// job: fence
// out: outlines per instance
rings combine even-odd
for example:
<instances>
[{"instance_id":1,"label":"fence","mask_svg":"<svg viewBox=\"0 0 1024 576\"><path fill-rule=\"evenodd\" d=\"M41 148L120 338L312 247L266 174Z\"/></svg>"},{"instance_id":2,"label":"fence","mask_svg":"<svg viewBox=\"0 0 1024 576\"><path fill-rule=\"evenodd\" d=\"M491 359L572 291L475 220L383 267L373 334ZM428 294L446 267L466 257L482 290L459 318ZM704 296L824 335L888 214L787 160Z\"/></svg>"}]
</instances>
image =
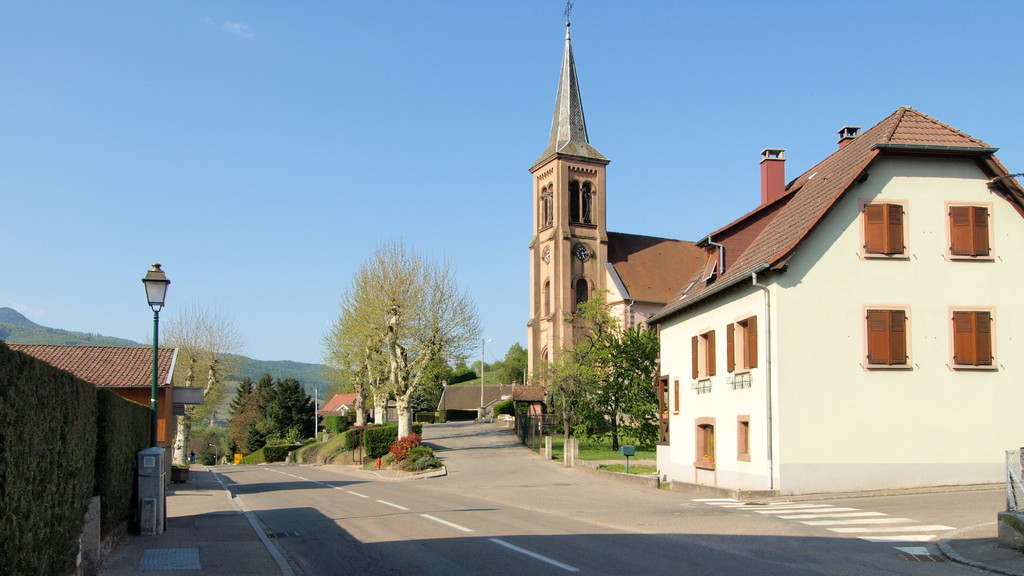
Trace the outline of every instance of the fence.
<instances>
[{"instance_id":1,"label":"fence","mask_svg":"<svg viewBox=\"0 0 1024 576\"><path fill-rule=\"evenodd\" d=\"M1022 468L1022 460L1024 460L1024 448L1014 450L1006 450L1006 490L1007 512L1024 512L1024 481L1024 468Z\"/></svg>"},{"instance_id":2,"label":"fence","mask_svg":"<svg viewBox=\"0 0 1024 576\"><path fill-rule=\"evenodd\" d=\"M556 420L553 415L546 415L539 417L529 417L519 413L515 419L516 435L523 444L535 451L539 452L543 448L544 436L551 434L552 429L556 424Z\"/></svg>"}]
</instances>

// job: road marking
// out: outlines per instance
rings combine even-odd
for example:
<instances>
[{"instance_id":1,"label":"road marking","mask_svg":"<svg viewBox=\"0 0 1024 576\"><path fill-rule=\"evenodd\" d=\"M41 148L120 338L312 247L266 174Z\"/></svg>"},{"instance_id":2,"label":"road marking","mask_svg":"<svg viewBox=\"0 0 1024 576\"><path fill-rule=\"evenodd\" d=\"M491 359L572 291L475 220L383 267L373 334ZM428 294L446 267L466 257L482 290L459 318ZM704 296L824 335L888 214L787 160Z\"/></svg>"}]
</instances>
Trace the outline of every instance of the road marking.
<instances>
[{"instance_id":1,"label":"road marking","mask_svg":"<svg viewBox=\"0 0 1024 576\"><path fill-rule=\"evenodd\" d=\"M941 531L954 529L953 527L942 525L919 525L917 526L881 527L854 527L828 528L828 530L839 533L869 533L867 532L880 533L908 532L921 531L925 532L932 531Z\"/></svg>"},{"instance_id":2,"label":"road marking","mask_svg":"<svg viewBox=\"0 0 1024 576\"><path fill-rule=\"evenodd\" d=\"M346 490L342 489L344 491L345 491L350 494L363 498L369 498L369 496L356 492L350 490Z\"/></svg>"},{"instance_id":3,"label":"road marking","mask_svg":"<svg viewBox=\"0 0 1024 576\"><path fill-rule=\"evenodd\" d=\"M764 513L768 514L773 513L783 513L798 510L808 510L830 508L835 508L831 505L821 504L772 504L762 507L751 506L751 508L760 513Z\"/></svg>"},{"instance_id":4,"label":"road marking","mask_svg":"<svg viewBox=\"0 0 1024 576\"><path fill-rule=\"evenodd\" d=\"M776 514L780 515L802 513L820 513L843 512L851 512L858 511L859 509L844 507L827 507L799 509L781 509L755 510L755 512L763 514Z\"/></svg>"},{"instance_id":5,"label":"road marking","mask_svg":"<svg viewBox=\"0 0 1024 576\"><path fill-rule=\"evenodd\" d=\"M421 514L420 516L464 532L474 532L474 530L435 517L427 514Z\"/></svg>"},{"instance_id":6,"label":"road marking","mask_svg":"<svg viewBox=\"0 0 1024 576\"><path fill-rule=\"evenodd\" d=\"M708 498L706 499L692 499L696 502L700 502L712 504L721 502L722 503L735 503L739 502L738 500L729 498Z\"/></svg>"},{"instance_id":7,"label":"road marking","mask_svg":"<svg viewBox=\"0 0 1024 576\"><path fill-rule=\"evenodd\" d=\"M879 512L845 512L841 513L825 513L805 514L778 516L778 518L787 519L804 519L827 518L843 518L866 517L872 517L887 516L887 514Z\"/></svg>"},{"instance_id":8,"label":"road marking","mask_svg":"<svg viewBox=\"0 0 1024 576\"><path fill-rule=\"evenodd\" d=\"M929 542L937 539L938 535L909 534L911 535L868 536L862 536L858 538L866 541L879 543L884 542Z\"/></svg>"},{"instance_id":9,"label":"road marking","mask_svg":"<svg viewBox=\"0 0 1024 576\"><path fill-rule=\"evenodd\" d=\"M896 523L912 523L916 521L906 518L872 518L870 519L827 520L809 521L802 521L801 523L811 526L837 526L842 525Z\"/></svg>"},{"instance_id":10,"label":"road marking","mask_svg":"<svg viewBox=\"0 0 1024 576\"><path fill-rule=\"evenodd\" d=\"M218 473L211 471L235 510L243 515L249 523L252 528L274 560L283 576L295 576L295 573L284 557L277 545L272 542L268 537L265 529L260 523L255 513L249 510L239 495L235 494L227 487Z\"/></svg>"},{"instance_id":11,"label":"road marking","mask_svg":"<svg viewBox=\"0 0 1024 576\"><path fill-rule=\"evenodd\" d=\"M396 508L397 509L407 511L410 509L393 503L382 500L375 500L379 503Z\"/></svg>"},{"instance_id":12,"label":"road marking","mask_svg":"<svg viewBox=\"0 0 1024 576\"><path fill-rule=\"evenodd\" d=\"M575 567L558 561L512 544L496 538L490 538L489 540L494 543L502 546L530 557L541 561L570 572L579 572L581 569Z\"/></svg>"}]
</instances>

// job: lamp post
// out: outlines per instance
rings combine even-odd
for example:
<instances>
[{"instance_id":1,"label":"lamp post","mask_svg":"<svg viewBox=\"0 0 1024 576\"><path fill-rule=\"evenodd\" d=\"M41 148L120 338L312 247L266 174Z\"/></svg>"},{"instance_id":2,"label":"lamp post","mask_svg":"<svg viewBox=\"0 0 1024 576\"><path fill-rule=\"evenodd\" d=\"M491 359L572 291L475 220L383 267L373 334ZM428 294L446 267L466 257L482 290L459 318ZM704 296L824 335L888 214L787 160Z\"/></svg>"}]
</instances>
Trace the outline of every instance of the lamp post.
<instances>
[{"instance_id":1,"label":"lamp post","mask_svg":"<svg viewBox=\"0 0 1024 576\"><path fill-rule=\"evenodd\" d=\"M165 302L166 292L170 283L160 265L155 262L142 280L145 287L149 304L154 313L151 397L151 447L157 447L158 415L158 339L159 313Z\"/></svg>"},{"instance_id":2,"label":"lamp post","mask_svg":"<svg viewBox=\"0 0 1024 576\"><path fill-rule=\"evenodd\" d=\"M482 340L481 349L481 396L480 400L481 412L481 420L484 416L483 412L484 402L484 377L485 369L484 350L486 344L492 342L492 339L486 339Z\"/></svg>"}]
</instances>

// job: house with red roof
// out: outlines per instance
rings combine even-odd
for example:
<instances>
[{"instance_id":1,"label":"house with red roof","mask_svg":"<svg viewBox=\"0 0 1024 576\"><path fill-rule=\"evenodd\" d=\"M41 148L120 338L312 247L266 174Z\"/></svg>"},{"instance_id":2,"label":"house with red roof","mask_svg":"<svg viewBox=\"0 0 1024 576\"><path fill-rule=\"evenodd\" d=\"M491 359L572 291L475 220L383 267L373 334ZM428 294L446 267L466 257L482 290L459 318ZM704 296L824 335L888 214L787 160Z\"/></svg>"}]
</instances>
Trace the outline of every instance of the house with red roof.
<instances>
[{"instance_id":1,"label":"house with red roof","mask_svg":"<svg viewBox=\"0 0 1024 576\"><path fill-rule=\"evenodd\" d=\"M153 349L149 347L131 347L7 344L10 349L26 354L71 374L96 386L108 388L127 400L149 407L152 393L152 359ZM170 449L176 432L175 407L182 408L185 403L202 403L202 388L197 388L198 397L194 394L187 398L181 393L177 399L171 382L178 349L159 348L157 359L158 402L157 441L159 446Z\"/></svg>"},{"instance_id":2,"label":"house with red roof","mask_svg":"<svg viewBox=\"0 0 1024 576\"><path fill-rule=\"evenodd\" d=\"M660 387L661 441L657 449L658 468L666 480L738 490L763 490L793 494L1001 482L1005 451L1022 445L1018 407L1023 403L1024 311L1019 294L1024 265L1024 189L995 156L996 148L914 109L903 106L863 133L856 126L841 129L838 150L787 183L783 149L766 149L761 156L761 202L753 210L696 242L705 259L669 302L648 321L660 331L661 365Z\"/></svg>"},{"instance_id":3,"label":"house with red roof","mask_svg":"<svg viewBox=\"0 0 1024 576\"><path fill-rule=\"evenodd\" d=\"M353 410L358 397L356 393L348 393L344 394L336 394L317 412L321 417L335 416L345 416L350 413L354 414Z\"/></svg>"}]
</instances>

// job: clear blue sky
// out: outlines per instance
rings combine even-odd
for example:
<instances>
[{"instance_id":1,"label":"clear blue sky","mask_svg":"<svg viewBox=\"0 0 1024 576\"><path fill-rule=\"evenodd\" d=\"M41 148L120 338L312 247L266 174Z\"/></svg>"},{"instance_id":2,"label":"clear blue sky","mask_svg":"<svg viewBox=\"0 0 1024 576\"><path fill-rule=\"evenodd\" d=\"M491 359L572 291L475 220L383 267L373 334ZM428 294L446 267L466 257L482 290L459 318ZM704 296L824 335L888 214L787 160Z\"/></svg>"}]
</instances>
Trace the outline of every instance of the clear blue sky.
<instances>
[{"instance_id":1,"label":"clear blue sky","mask_svg":"<svg viewBox=\"0 0 1024 576\"><path fill-rule=\"evenodd\" d=\"M396 237L436 259L449 259L478 306L492 363L516 341L525 345L528 314L528 245L531 238L531 165L546 148L563 45L565 4L562 0L389 2L167 1L114 0L103 2L5 2L0 9L0 231L0 306L10 306L42 325L147 341L152 323L140 280L152 262L161 262L172 282L163 319L185 302L220 308L235 320L247 343L244 354L263 360L321 361L321 338L337 315L340 297L379 241ZM571 14L573 45L591 143L608 158L608 219L613 231L695 240L755 207L759 199L758 153L765 147L787 148L787 180L835 150L837 129L849 124L867 128L906 104L990 143L1011 172L1024 171L1020 29L1024 2L905 1L637 2L578 0Z\"/></svg>"}]
</instances>

